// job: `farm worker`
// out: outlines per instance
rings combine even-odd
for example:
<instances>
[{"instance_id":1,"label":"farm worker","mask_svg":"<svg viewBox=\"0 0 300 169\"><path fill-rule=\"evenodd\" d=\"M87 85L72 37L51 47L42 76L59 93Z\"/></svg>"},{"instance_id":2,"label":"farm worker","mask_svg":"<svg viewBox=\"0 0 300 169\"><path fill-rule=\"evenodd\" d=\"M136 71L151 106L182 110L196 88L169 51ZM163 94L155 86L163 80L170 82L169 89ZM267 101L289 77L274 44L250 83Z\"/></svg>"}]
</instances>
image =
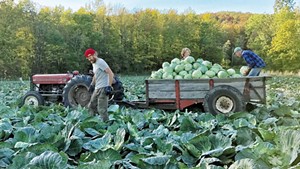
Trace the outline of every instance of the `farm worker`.
<instances>
[{"instance_id":1,"label":"farm worker","mask_svg":"<svg viewBox=\"0 0 300 169\"><path fill-rule=\"evenodd\" d=\"M94 49L90 48L85 51L84 55L88 61L89 60L92 63L94 76L93 75L93 79L89 88L89 92L93 92L89 103L88 106L89 109L91 114L94 115L98 112L104 121L110 120L109 119L107 110L108 106L108 95L112 93L112 88L113 78L114 74L107 63L102 59L98 58L98 54Z\"/></svg>"},{"instance_id":2,"label":"farm worker","mask_svg":"<svg viewBox=\"0 0 300 169\"><path fill-rule=\"evenodd\" d=\"M183 60L184 59L191 54L191 50L188 48L183 48L181 52L181 56Z\"/></svg>"},{"instance_id":3,"label":"farm worker","mask_svg":"<svg viewBox=\"0 0 300 169\"><path fill-rule=\"evenodd\" d=\"M263 59L253 52L249 50L242 50L242 48L240 47L236 47L233 54L237 56L238 57L242 57L246 62L248 66L248 70L246 71L244 75L253 76L259 76L259 75L261 71L266 65Z\"/></svg>"}]
</instances>

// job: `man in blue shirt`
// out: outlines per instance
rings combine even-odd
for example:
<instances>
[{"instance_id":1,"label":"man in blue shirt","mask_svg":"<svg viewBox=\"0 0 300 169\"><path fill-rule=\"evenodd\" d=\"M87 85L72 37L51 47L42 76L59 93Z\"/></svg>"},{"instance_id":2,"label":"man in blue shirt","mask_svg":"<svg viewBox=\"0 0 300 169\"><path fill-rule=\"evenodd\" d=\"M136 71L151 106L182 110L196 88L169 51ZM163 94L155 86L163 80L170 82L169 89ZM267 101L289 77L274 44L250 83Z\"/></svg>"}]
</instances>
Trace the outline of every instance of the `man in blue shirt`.
<instances>
[{"instance_id":1,"label":"man in blue shirt","mask_svg":"<svg viewBox=\"0 0 300 169\"><path fill-rule=\"evenodd\" d=\"M236 47L234 50L234 55L236 55L238 57L242 57L246 62L249 68L248 71L246 71L244 75L253 76L259 76L259 75L261 71L266 65L263 59L253 52L249 50L242 50L242 48L240 47Z\"/></svg>"}]
</instances>

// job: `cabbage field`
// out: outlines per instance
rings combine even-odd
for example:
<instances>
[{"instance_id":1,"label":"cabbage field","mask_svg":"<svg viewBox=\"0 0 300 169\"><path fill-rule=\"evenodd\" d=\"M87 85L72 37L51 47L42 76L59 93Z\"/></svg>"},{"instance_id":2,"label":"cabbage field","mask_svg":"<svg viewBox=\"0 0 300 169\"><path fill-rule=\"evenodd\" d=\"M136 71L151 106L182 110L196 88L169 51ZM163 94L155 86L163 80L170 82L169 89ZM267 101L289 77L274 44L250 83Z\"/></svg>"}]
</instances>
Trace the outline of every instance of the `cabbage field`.
<instances>
[{"instance_id":1,"label":"cabbage field","mask_svg":"<svg viewBox=\"0 0 300 169\"><path fill-rule=\"evenodd\" d=\"M257 105L248 112L239 112L225 116L221 114L215 116L202 112L202 108L182 111L167 111L156 109L136 109L114 105L109 106L109 122L104 124L98 116L91 117L85 108L70 109L57 104L35 108L29 107L18 107L21 97L29 88L29 83L21 81L0 81L0 168L19 169L25 168L60 169L70 168L101 169L111 168L128 169L185 169L192 168L233 169L242 168L253 169L296 169L300 167L300 77L274 77L267 81L267 105ZM142 76L121 76L126 92L126 100L143 100L145 91L144 81L146 77Z\"/></svg>"}]
</instances>

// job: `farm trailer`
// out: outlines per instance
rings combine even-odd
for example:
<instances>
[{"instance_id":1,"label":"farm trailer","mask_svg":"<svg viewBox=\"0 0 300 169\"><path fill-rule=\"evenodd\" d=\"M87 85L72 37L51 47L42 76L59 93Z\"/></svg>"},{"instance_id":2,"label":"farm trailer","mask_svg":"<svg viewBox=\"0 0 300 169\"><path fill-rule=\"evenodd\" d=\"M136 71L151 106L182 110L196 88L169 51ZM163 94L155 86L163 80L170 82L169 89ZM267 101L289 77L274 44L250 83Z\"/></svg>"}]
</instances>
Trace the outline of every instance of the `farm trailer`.
<instances>
[{"instance_id":1,"label":"farm trailer","mask_svg":"<svg viewBox=\"0 0 300 169\"><path fill-rule=\"evenodd\" d=\"M182 110L190 106L197 104L203 104L204 110L213 114L221 113L226 114L232 112L244 111L247 103L255 103L266 104L266 80L271 77L267 76L258 76L254 77L246 77L215 79L197 79L189 80L185 79L175 80L145 80L146 86L146 101L139 101L127 102L135 107L142 108L148 108L152 107L162 109L168 109L173 110L178 109Z\"/></svg>"}]
</instances>

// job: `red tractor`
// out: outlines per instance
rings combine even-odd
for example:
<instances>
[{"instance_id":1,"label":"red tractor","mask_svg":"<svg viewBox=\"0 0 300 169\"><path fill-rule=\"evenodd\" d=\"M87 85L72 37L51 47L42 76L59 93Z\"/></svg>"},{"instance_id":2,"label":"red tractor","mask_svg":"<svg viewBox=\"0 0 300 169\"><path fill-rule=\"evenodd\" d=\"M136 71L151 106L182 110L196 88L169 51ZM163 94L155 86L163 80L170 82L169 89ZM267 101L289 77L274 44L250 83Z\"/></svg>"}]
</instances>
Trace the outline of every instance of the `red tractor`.
<instances>
[{"instance_id":1,"label":"red tractor","mask_svg":"<svg viewBox=\"0 0 300 169\"><path fill-rule=\"evenodd\" d=\"M80 105L84 107L88 104L91 96L91 94L88 90L90 84L92 80L92 75L85 75L81 74L77 71L71 73L61 74L36 74L31 77L30 90L23 98L22 105L34 105L32 106L44 105L45 103L56 102L62 103L66 106L73 107ZM124 96L124 90L121 81L115 76L115 82L112 87L113 87L114 91L110 98L111 101L118 100L122 100Z\"/></svg>"}]
</instances>

